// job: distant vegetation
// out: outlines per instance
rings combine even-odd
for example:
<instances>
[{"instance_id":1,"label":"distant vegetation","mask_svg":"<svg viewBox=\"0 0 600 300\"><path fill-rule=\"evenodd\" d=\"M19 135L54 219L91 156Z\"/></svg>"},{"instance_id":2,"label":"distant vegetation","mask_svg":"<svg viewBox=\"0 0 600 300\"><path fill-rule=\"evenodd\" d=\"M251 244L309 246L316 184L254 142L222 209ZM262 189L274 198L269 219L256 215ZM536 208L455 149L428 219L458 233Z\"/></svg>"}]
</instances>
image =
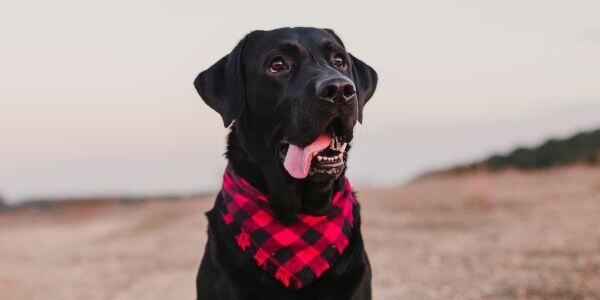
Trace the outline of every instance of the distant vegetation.
<instances>
[{"instance_id":1,"label":"distant vegetation","mask_svg":"<svg viewBox=\"0 0 600 300\"><path fill-rule=\"evenodd\" d=\"M539 146L530 148L519 148L505 155L494 155L482 161L472 164L455 168L451 171L466 171L477 168L486 168L495 171L510 168L522 169L522 170L545 169L553 167L577 163L596 164L599 162L600 145L600 129L595 131L583 132L565 139L551 139Z\"/></svg>"}]
</instances>

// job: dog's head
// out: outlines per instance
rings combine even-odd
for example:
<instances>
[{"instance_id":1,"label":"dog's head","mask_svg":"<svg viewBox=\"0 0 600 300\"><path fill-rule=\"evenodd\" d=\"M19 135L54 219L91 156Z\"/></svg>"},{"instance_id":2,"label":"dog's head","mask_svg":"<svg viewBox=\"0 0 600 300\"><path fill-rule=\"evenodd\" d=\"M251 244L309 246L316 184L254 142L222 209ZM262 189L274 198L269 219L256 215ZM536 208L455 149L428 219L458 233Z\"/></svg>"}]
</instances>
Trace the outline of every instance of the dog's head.
<instances>
[{"instance_id":1,"label":"dog's head","mask_svg":"<svg viewBox=\"0 0 600 300\"><path fill-rule=\"evenodd\" d=\"M235 122L233 129L248 161L261 169L266 179L271 198L286 198L272 201L293 201L297 203L278 203L284 207L297 209L311 207L310 211L319 211L331 203L322 199L316 203L298 203L300 196L276 195L295 193L289 189L312 184L309 188L325 190L345 172L347 157L348 143L352 141L354 127L357 121L362 122L363 108L374 93L377 83L377 74L372 68L346 51L341 39L331 30L311 28L282 28L269 31L255 31L247 35L231 52L205 71L199 74L194 83L197 90L206 103L220 114L226 127ZM305 198L305 202L316 202Z\"/></svg>"}]
</instances>

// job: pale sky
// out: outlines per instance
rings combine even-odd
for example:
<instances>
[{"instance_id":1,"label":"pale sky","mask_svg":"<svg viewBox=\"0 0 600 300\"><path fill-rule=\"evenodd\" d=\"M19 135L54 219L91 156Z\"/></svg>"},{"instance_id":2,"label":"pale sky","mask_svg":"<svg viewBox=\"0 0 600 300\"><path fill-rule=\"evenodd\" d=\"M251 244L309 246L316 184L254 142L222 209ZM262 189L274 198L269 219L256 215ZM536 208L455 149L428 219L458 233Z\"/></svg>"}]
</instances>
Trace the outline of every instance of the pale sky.
<instances>
[{"instance_id":1,"label":"pale sky","mask_svg":"<svg viewBox=\"0 0 600 300\"><path fill-rule=\"evenodd\" d=\"M332 27L343 39L349 51L377 69L380 79L378 90L366 108L364 125L358 127L348 174L355 186L399 184L422 172L479 158L520 145L531 145L550 137L562 137L579 130L600 127L600 1L366 1L352 2L296 1L246 1L236 4L223 1L82 1L2 0L0 14L0 194L12 201L41 196L120 194L179 193L218 189L225 162L223 158L225 130L217 114L204 105L191 84L196 75L228 52L248 31L286 26Z\"/></svg>"}]
</instances>

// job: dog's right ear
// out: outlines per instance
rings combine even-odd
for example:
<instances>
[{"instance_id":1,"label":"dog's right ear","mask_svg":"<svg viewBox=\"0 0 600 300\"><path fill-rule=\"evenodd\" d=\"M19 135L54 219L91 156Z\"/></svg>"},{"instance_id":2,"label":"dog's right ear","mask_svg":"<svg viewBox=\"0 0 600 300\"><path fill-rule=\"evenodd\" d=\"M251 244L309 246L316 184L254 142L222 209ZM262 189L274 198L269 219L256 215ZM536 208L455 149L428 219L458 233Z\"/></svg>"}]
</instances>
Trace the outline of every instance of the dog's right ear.
<instances>
[{"instance_id":1,"label":"dog's right ear","mask_svg":"<svg viewBox=\"0 0 600 300\"><path fill-rule=\"evenodd\" d=\"M200 73L196 78L194 82L194 86L206 104L221 115L225 127L229 127L234 120L238 119L245 107L246 100L242 58L247 36L238 43L231 53L222 58L208 69Z\"/></svg>"}]
</instances>

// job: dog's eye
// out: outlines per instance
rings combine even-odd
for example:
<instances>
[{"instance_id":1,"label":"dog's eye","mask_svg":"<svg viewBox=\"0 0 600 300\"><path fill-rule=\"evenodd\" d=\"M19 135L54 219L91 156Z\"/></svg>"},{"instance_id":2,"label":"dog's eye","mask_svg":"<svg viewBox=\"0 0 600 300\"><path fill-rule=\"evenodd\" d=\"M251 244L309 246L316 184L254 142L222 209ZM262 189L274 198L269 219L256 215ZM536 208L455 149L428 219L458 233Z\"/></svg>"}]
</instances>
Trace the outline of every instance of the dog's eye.
<instances>
[{"instance_id":1,"label":"dog's eye","mask_svg":"<svg viewBox=\"0 0 600 300\"><path fill-rule=\"evenodd\" d=\"M288 66L284 58L282 57L275 57L271 62L269 66L269 71L273 73L278 73L284 71L288 69Z\"/></svg>"},{"instance_id":2,"label":"dog's eye","mask_svg":"<svg viewBox=\"0 0 600 300\"><path fill-rule=\"evenodd\" d=\"M339 68L345 68L346 64L345 58L342 54L338 53L339 54L335 54L333 57L332 63L334 67Z\"/></svg>"}]
</instances>

